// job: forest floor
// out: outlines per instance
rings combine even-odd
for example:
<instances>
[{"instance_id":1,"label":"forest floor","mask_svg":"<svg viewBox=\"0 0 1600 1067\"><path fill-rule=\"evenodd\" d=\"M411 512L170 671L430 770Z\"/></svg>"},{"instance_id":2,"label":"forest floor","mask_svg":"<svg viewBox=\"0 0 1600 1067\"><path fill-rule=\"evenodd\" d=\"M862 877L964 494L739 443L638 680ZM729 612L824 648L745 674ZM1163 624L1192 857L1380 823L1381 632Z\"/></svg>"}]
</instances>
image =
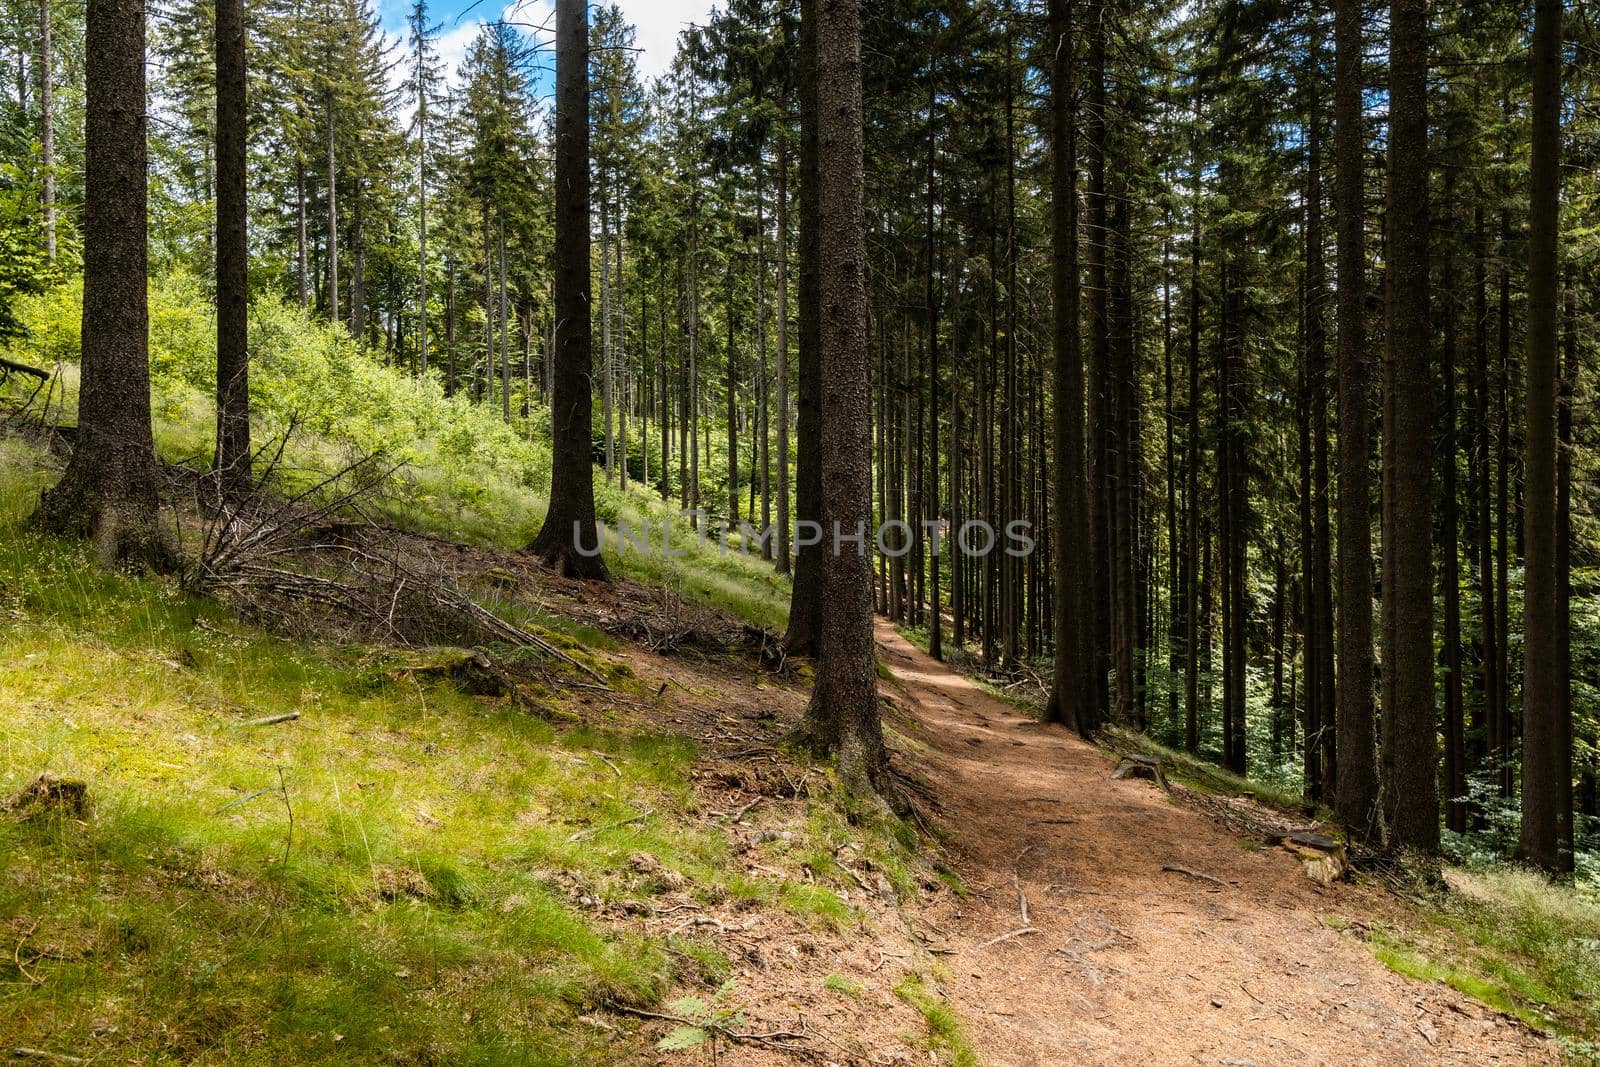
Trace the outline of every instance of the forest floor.
<instances>
[{"instance_id":1,"label":"forest floor","mask_svg":"<svg viewBox=\"0 0 1600 1067\"><path fill-rule=\"evenodd\" d=\"M0 797L19 797L42 770L85 781L93 815L37 821L21 806L0 814L0 1057L20 1048L103 1063L521 1063L1156 1064L1558 1062L1561 1049L1511 1017L1440 982L1404 978L1379 961L1386 946L1412 946L1431 919L1369 878L1322 889L1268 833L1310 825L1290 814L1198 788L1110 778L1117 758L989 693L878 623L885 726L896 770L919 806L916 828L840 796L827 767L800 761L781 744L809 697L809 666L782 658L772 633L694 599L712 579L688 568L666 586L620 579L602 588L559 579L520 554L389 531L405 552L427 553L478 597L581 661L503 660L528 699L476 695L409 676L399 650L266 635L216 603L183 597L168 584L98 574L79 547L0 527Z\"/></svg>"}]
</instances>

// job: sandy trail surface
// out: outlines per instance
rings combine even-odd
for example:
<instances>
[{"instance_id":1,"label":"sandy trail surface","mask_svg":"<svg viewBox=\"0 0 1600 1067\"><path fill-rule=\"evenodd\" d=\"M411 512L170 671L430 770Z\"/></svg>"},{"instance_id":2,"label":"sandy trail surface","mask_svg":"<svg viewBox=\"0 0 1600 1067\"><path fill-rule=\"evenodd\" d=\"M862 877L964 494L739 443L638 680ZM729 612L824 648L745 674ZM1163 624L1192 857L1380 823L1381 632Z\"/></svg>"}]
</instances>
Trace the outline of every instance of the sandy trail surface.
<instances>
[{"instance_id":1,"label":"sandy trail surface","mask_svg":"<svg viewBox=\"0 0 1600 1067\"><path fill-rule=\"evenodd\" d=\"M881 620L877 629L881 658L895 676L885 693L921 725L912 770L933 787L962 873L976 891L964 898L947 895L925 916L946 973L942 990L963 1017L983 1062L999 1064L1305 1064L1556 1063L1556 1050L1534 1033L1446 987L1409 980L1385 969L1351 931L1390 920L1405 921L1403 904L1379 890L1347 885L1324 889L1311 882L1296 856L1232 833L1205 815L1182 806L1147 779L1111 780L1112 759L1065 730L1040 724L924 654Z\"/></svg>"}]
</instances>

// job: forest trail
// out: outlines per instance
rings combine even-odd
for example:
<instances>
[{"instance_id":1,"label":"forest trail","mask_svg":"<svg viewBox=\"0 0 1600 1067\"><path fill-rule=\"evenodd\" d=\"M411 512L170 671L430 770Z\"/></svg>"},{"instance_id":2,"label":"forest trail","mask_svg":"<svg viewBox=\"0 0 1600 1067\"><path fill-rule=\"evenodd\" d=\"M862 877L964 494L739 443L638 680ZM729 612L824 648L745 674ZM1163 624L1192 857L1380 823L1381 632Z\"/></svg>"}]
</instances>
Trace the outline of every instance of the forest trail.
<instances>
[{"instance_id":1,"label":"forest trail","mask_svg":"<svg viewBox=\"0 0 1600 1067\"><path fill-rule=\"evenodd\" d=\"M924 727L910 769L931 786L971 895L943 897L926 915L945 943L936 949L950 975L943 991L965 1021L983 1062L998 1064L1246 1064L1557 1063L1556 1049L1517 1023L1445 986L1412 981L1388 971L1347 929L1405 920L1404 904L1380 890L1340 884L1326 891L1309 880L1299 860L1278 847L1260 847L1173 801L1153 781L1111 779L1112 759L1061 728L1044 727L920 651L880 619L877 634L881 658L895 675L885 694ZM1019 889L1035 932L989 943L1023 926Z\"/></svg>"}]
</instances>

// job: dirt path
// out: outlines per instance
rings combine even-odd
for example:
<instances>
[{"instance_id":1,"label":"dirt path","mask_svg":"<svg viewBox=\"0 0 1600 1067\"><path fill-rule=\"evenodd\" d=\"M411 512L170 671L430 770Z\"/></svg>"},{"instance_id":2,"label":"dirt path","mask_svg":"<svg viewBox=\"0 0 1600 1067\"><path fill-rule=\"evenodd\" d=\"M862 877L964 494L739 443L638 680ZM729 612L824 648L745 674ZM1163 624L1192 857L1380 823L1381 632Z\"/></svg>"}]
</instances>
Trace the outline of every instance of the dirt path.
<instances>
[{"instance_id":1,"label":"dirt path","mask_svg":"<svg viewBox=\"0 0 1600 1067\"><path fill-rule=\"evenodd\" d=\"M1307 879L1297 859L1277 848L1255 848L1198 813L1178 806L1148 780L1111 781L1109 757L1063 730L1041 726L925 655L881 621L877 633L883 661L896 677L888 692L923 725L915 770L933 785L973 895L939 904L927 916L945 941L946 994L958 1008L986 1064L1302 1064L1546 1063L1558 1060L1552 1047L1519 1026L1445 987L1411 981L1389 972L1356 938L1335 928L1353 922L1404 920L1403 906L1382 892L1343 885L1324 891ZM985 945L1020 926L1019 888L1036 932ZM1187 866L1223 884L1162 869Z\"/></svg>"}]
</instances>

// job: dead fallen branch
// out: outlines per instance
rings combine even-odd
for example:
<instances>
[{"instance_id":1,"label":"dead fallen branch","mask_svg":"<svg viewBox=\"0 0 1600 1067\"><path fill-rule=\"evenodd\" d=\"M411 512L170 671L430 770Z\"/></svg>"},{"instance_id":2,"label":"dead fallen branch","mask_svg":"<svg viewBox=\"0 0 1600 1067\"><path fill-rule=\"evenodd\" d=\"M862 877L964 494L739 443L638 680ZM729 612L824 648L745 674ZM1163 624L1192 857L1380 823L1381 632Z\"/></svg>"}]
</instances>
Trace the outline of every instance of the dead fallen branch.
<instances>
[{"instance_id":1,"label":"dead fallen branch","mask_svg":"<svg viewBox=\"0 0 1600 1067\"><path fill-rule=\"evenodd\" d=\"M1200 880L1212 883L1220 887L1226 888L1228 883L1223 880L1212 875L1179 865L1167 864L1162 867L1162 871L1177 873Z\"/></svg>"},{"instance_id":2,"label":"dead fallen branch","mask_svg":"<svg viewBox=\"0 0 1600 1067\"><path fill-rule=\"evenodd\" d=\"M668 1022L681 1026L696 1028L734 1042L755 1044L788 1052L809 1054L815 1052L809 1045L795 1043L807 1041L807 1035L793 1031L779 1030L763 1033L737 1031L710 1019L696 1019L635 1008L618 1002L608 1001L604 1005L608 1010L648 1020Z\"/></svg>"},{"instance_id":3,"label":"dead fallen branch","mask_svg":"<svg viewBox=\"0 0 1600 1067\"><path fill-rule=\"evenodd\" d=\"M85 1058L26 1047L15 1047L10 1052L10 1058L18 1060L32 1060L68 1064L84 1064L90 1062Z\"/></svg>"},{"instance_id":4,"label":"dead fallen branch","mask_svg":"<svg viewBox=\"0 0 1600 1067\"><path fill-rule=\"evenodd\" d=\"M569 842L575 842L602 832L644 822L654 814L654 810L650 809L638 815L622 820L577 831L568 837Z\"/></svg>"},{"instance_id":5,"label":"dead fallen branch","mask_svg":"<svg viewBox=\"0 0 1600 1067\"><path fill-rule=\"evenodd\" d=\"M4 358L0 356L0 383L4 383L12 374L18 374L34 378L42 382L50 378L50 373L42 369Z\"/></svg>"},{"instance_id":6,"label":"dead fallen branch","mask_svg":"<svg viewBox=\"0 0 1600 1067\"><path fill-rule=\"evenodd\" d=\"M249 721L243 724L248 727L264 727L298 720L302 716L298 710Z\"/></svg>"},{"instance_id":7,"label":"dead fallen branch","mask_svg":"<svg viewBox=\"0 0 1600 1067\"><path fill-rule=\"evenodd\" d=\"M1037 928L1030 926L1015 929L988 940L974 947L974 951L979 950L1023 936L1040 933Z\"/></svg>"}]
</instances>

